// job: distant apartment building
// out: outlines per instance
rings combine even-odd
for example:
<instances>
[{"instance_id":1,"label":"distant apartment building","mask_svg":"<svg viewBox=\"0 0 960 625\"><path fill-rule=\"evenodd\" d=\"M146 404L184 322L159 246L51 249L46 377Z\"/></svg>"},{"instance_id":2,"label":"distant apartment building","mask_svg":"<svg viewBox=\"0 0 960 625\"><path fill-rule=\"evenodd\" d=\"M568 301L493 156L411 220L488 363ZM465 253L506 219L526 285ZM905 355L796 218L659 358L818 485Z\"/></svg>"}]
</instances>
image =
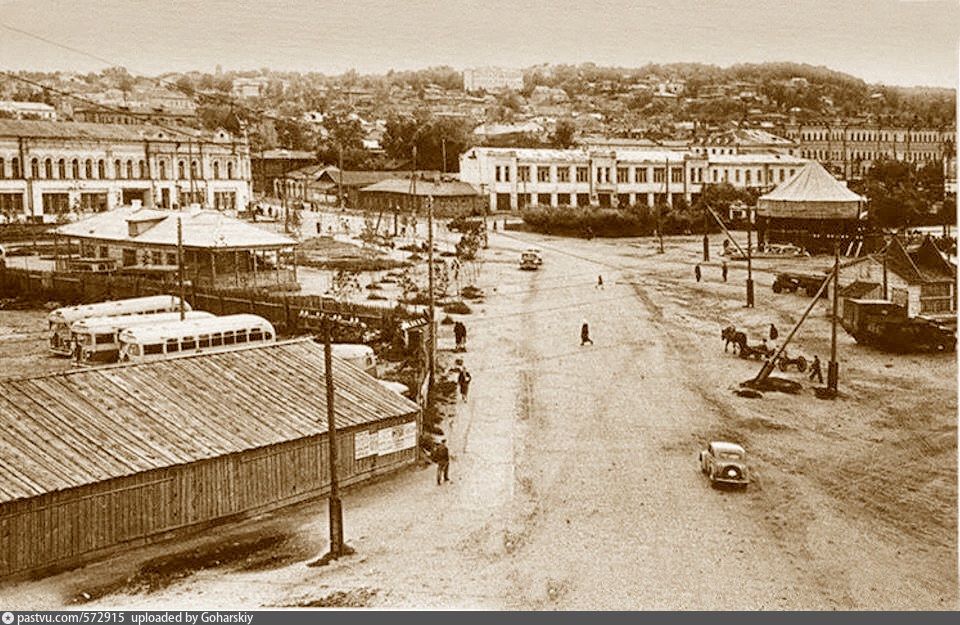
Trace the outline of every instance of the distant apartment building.
<instances>
[{"instance_id":1,"label":"distant apartment building","mask_svg":"<svg viewBox=\"0 0 960 625\"><path fill-rule=\"evenodd\" d=\"M802 168L806 160L789 154L702 154L689 150L639 149L522 149L475 147L460 155L460 179L477 187L492 211L518 210L528 205L575 206L675 205L682 199L689 203L695 202L706 184L727 182L738 188L753 188L764 192L791 177Z\"/></svg>"},{"instance_id":2,"label":"distant apartment building","mask_svg":"<svg viewBox=\"0 0 960 625\"><path fill-rule=\"evenodd\" d=\"M177 132L151 126L63 122L0 120L0 213L8 220L53 221L59 215L73 210L102 211L139 202L146 207L169 208L197 203L209 208L228 210L247 207L250 197L250 158L247 144L223 131L215 133Z\"/></svg>"},{"instance_id":3,"label":"distant apartment building","mask_svg":"<svg viewBox=\"0 0 960 625\"><path fill-rule=\"evenodd\" d=\"M261 97L269 82L267 78L237 78L233 80L232 91L233 95L240 98L248 98Z\"/></svg>"},{"instance_id":4,"label":"distant apartment building","mask_svg":"<svg viewBox=\"0 0 960 625\"><path fill-rule=\"evenodd\" d=\"M464 90L469 92L480 91L497 92L511 90L519 91L523 89L523 75L521 70L491 67L485 68L464 69Z\"/></svg>"},{"instance_id":5,"label":"distant apartment building","mask_svg":"<svg viewBox=\"0 0 960 625\"><path fill-rule=\"evenodd\" d=\"M799 156L814 159L844 179L858 179L878 160L883 159L898 160L920 165L932 162L943 162L947 174L951 162L955 162L956 129L909 128L875 125L838 123L834 124L793 124L785 126L784 135L798 143L800 147Z\"/></svg>"},{"instance_id":6,"label":"distant apartment building","mask_svg":"<svg viewBox=\"0 0 960 625\"><path fill-rule=\"evenodd\" d=\"M800 152L800 145L794 140L781 137L760 129L737 128L715 133L692 143L691 148L696 153L707 155L715 155L773 153L796 155Z\"/></svg>"},{"instance_id":7,"label":"distant apartment building","mask_svg":"<svg viewBox=\"0 0 960 625\"><path fill-rule=\"evenodd\" d=\"M0 117L10 117L18 119L56 120L56 111L54 107L44 103L34 102L6 101L0 101L0 112L7 115L0 115Z\"/></svg>"},{"instance_id":8,"label":"distant apartment building","mask_svg":"<svg viewBox=\"0 0 960 625\"><path fill-rule=\"evenodd\" d=\"M133 125L154 124L195 126L198 122L195 102L185 95L164 89L141 89L128 93L124 93L116 89L111 90L86 98L89 102L80 102L73 105L73 121L106 124L122 124Z\"/></svg>"}]
</instances>

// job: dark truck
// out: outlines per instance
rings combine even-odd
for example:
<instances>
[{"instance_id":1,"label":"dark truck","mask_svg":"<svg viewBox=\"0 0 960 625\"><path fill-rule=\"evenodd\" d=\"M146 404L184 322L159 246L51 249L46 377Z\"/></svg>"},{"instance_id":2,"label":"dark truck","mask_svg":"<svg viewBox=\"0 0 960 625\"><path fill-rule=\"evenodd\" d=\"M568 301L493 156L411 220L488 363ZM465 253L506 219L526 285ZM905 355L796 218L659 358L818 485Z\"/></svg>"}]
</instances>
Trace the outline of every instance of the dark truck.
<instances>
[{"instance_id":1,"label":"dark truck","mask_svg":"<svg viewBox=\"0 0 960 625\"><path fill-rule=\"evenodd\" d=\"M827 273L818 274L814 273L790 272L780 272L776 274L772 287L773 293L790 292L795 292L801 288L807 296L813 296L820 287L824 280L828 277ZM821 295L821 297L826 297L826 289Z\"/></svg>"},{"instance_id":2,"label":"dark truck","mask_svg":"<svg viewBox=\"0 0 960 625\"><path fill-rule=\"evenodd\" d=\"M886 351L901 352L953 352L956 347L956 332L922 317L908 317L905 308L890 301L846 298L843 302L842 326L858 343L872 346Z\"/></svg>"}]
</instances>

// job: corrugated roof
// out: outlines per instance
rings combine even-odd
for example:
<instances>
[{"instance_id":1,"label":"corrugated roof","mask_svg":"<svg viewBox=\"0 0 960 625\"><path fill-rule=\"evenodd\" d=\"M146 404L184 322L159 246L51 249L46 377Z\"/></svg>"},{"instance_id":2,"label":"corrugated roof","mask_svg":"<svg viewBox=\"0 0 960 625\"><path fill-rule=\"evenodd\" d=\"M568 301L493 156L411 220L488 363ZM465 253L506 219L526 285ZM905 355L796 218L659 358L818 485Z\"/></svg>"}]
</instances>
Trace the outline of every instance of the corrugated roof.
<instances>
[{"instance_id":1,"label":"corrugated roof","mask_svg":"<svg viewBox=\"0 0 960 625\"><path fill-rule=\"evenodd\" d=\"M325 433L326 423L324 348L308 338L284 343L131 365L120 365L0 382L0 503L161 468L188 463ZM338 429L411 414L418 406L385 387L375 379L345 361L334 358L335 414Z\"/></svg>"},{"instance_id":2,"label":"corrugated roof","mask_svg":"<svg viewBox=\"0 0 960 625\"><path fill-rule=\"evenodd\" d=\"M216 211L200 211L192 213L185 211L156 211L131 207L122 207L112 211L101 213L80 221L58 227L57 232L66 236L169 246L177 246L177 219L182 217L183 243L184 247L230 249L272 248L296 245L295 241L288 237L262 229ZM157 219L157 223L136 236L129 236L128 220L141 221L144 216L148 221Z\"/></svg>"},{"instance_id":3,"label":"corrugated roof","mask_svg":"<svg viewBox=\"0 0 960 625\"><path fill-rule=\"evenodd\" d=\"M20 120L0 119L0 136L24 137L54 139L102 140L113 141L133 141L154 140L181 141L191 138L196 141L215 141L214 136L191 129L179 129L175 132L167 129L149 125L106 124L102 123ZM233 140L227 133L223 140Z\"/></svg>"},{"instance_id":4,"label":"corrugated roof","mask_svg":"<svg viewBox=\"0 0 960 625\"><path fill-rule=\"evenodd\" d=\"M416 180L415 196L474 196L479 195L479 191L471 185L465 182L451 181L437 183L425 180ZM414 194L410 179L399 180L392 179L382 181L362 188L361 192L386 192L402 194Z\"/></svg>"}]
</instances>

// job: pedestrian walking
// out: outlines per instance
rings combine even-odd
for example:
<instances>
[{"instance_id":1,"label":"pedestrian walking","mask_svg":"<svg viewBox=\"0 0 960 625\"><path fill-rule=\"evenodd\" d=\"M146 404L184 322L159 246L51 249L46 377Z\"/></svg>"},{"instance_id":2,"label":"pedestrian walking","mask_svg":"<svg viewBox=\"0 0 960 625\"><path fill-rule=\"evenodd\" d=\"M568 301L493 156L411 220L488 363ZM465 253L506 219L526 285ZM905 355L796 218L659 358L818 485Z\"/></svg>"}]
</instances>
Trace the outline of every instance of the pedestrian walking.
<instances>
[{"instance_id":1,"label":"pedestrian walking","mask_svg":"<svg viewBox=\"0 0 960 625\"><path fill-rule=\"evenodd\" d=\"M818 356L815 355L813 362L811 366L811 371L809 377L810 381L816 378L818 383L821 384L823 383L823 378L821 368L821 363Z\"/></svg>"},{"instance_id":2,"label":"pedestrian walking","mask_svg":"<svg viewBox=\"0 0 960 625\"><path fill-rule=\"evenodd\" d=\"M437 483L439 486L443 482L449 481L449 465L450 457L449 450L446 445L446 439L442 439L440 443L435 446L432 457L437 464Z\"/></svg>"},{"instance_id":3,"label":"pedestrian walking","mask_svg":"<svg viewBox=\"0 0 960 625\"><path fill-rule=\"evenodd\" d=\"M589 330L589 326L587 321L583 319L581 327L581 347L589 342L592 346L594 343L590 337Z\"/></svg>"},{"instance_id":4,"label":"pedestrian walking","mask_svg":"<svg viewBox=\"0 0 960 625\"><path fill-rule=\"evenodd\" d=\"M456 351L465 351L466 327L461 321L456 321L453 328L456 346Z\"/></svg>"},{"instance_id":5,"label":"pedestrian walking","mask_svg":"<svg viewBox=\"0 0 960 625\"><path fill-rule=\"evenodd\" d=\"M722 281L725 282L727 281L728 271L728 266L725 260L722 263Z\"/></svg>"},{"instance_id":6,"label":"pedestrian walking","mask_svg":"<svg viewBox=\"0 0 960 625\"><path fill-rule=\"evenodd\" d=\"M769 330L769 336L771 341L776 341L779 335L779 333L775 325L771 322Z\"/></svg>"},{"instance_id":7,"label":"pedestrian walking","mask_svg":"<svg viewBox=\"0 0 960 625\"><path fill-rule=\"evenodd\" d=\"M695 267L695 277L697 282L700 282L702 277L702 272L700 264L696 264Z\"/></svg>"},{"instance_id":8,"label":"pedestrian walking","mask_svg":"<svg viewBox=\"0 0 960 625\"><path fill-rule=\"evenodd\" d=\"M598 289L603 290L603 280L602 275L598 275L598 281L596 287Z\"/></svg>"},{"instance_id":9,"label":"pedestrian walking","mask_svg":"<svg viewBox=\"0 0 960 625\"><path fill-rule=\"evenodd\" d=\"M469 388L472 377L465 367L461 365L458 374L457 382L459 387L460 393L464 401L467 400Z\"/></svg>"}]
</instances>

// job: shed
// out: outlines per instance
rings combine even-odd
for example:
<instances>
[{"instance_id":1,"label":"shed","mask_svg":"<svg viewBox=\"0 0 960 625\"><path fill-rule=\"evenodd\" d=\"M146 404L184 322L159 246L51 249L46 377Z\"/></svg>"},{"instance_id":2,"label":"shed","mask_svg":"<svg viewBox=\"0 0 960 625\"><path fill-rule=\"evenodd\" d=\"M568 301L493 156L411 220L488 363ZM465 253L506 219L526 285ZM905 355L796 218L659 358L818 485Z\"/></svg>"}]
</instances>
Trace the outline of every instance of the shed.
<instances>
[{"instance_id":1,"label":"shed","mask_svg":"<svg viewBox=\"0 0 960 625\"><path fill-rule=\"evenodd\" d=\"M425 214L428 198L433 198L435 215L443 217L482 214L483 199L478 190L469 183L456 180L435 180L425 179L407 180L388 179L362 188L359 193L360 208L367 211L401 212L407 214Z\"/></svg>"},{"instance_id":2,"label":"shed","mask_svg":"<svg viewBox=\"0 0 960 625\"><path fill-rule=\"evenodd\" d=\"M117 550L326 494L329 488L324 349L308 338L269 345L139 364L111 366L0 382L0 578L78 565ZM418 406L380 384L377 380L344 361L333 358L340 483L348 486L414 463L418 436Z\"/></svg>"},{"instance_id":3,"label":"shed","mask_svg":"<svg viewBox=\"0 0 960 625\"><path fill-rule=\"evenodd\" d=\"M216 287L247 286L266 286L297 282L294 257L296 241L286 236L265 230L217 211L164 211L123 207L56 228L57 235L79 242L80 258L113 259L126 269L169 267L177 267L178 221L182 226L184 277L199 285L204 284ZM57 264L59 270L66 269L71 259L59 257Z\"/></svg>"}]
</instances>

